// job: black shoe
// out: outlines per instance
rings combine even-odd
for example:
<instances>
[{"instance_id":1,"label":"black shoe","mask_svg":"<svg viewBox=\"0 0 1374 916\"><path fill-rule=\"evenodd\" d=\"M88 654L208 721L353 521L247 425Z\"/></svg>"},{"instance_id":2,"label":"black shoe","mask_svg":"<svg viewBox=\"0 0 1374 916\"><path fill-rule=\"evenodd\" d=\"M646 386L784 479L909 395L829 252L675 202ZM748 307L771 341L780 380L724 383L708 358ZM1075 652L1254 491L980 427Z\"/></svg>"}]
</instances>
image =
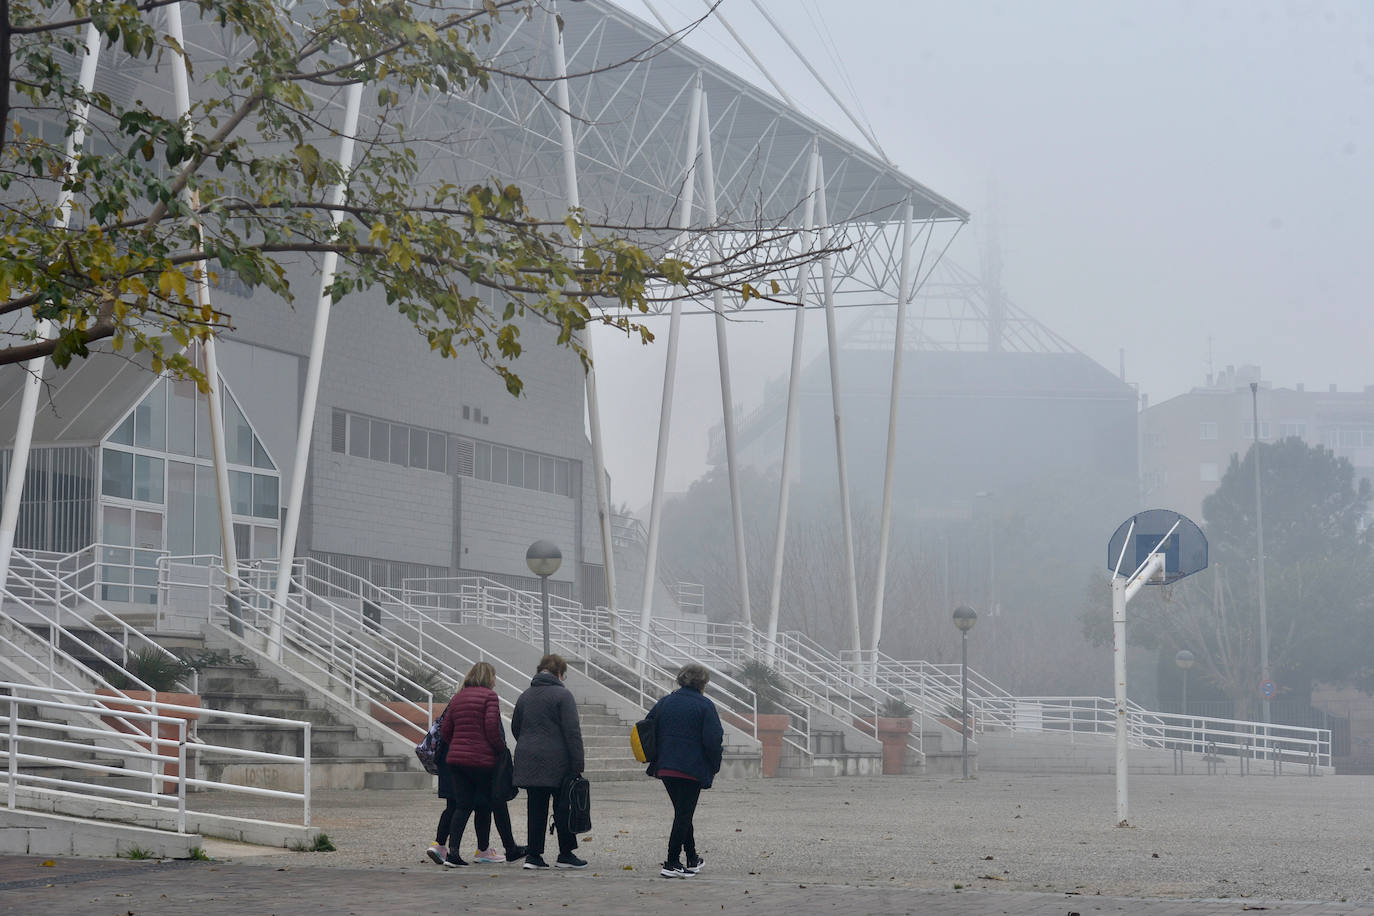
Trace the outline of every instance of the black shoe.
<instances>
[{"instance_id":1,"label":"black shoe","mask_svg":"<svg viewBox=\"0 0 1374 916\"><path fill-rule=\"evenodd\" d=\"M530 853L525 856L525 861L523 865L523 869L546 869L550 867L540 854Z\"/></svg>"},{"instance_id":2,"label":"black shoe","mask_svg":"<svg viewBox=\"0 0 1374 916\"><path fill-rule=\"evenodd\" d=\"M443 866L449 868L458 868L469 867L470 863L450 852L443 862Z\"/></svg>"},{"instance_id":3,"label":"black shoe","mask_svg":"<svg viewBox=\"0 0 1374 916\"><path fill-rule=\"evenodd\" d=\"M573 853L562 853L557 858L555 864L557 868L582 869L588 867L587 861L578 857Z\"/></svg>"},{"instance_id":4,"label":"black shoe","mask_svg":"<svg viewBox=\"0 0 1374 916\"><path fill-rule=\"evenodd\" d=\"M701 856L687 856L687 863L685 867L686 871L694 875L700 872L704 865L704 860Z\"/></svg>"},{"instance_id":5,"label":"black shoe","mask_svg":"<svg viewBox=\"0 0 1374 916\"><path fill-rule=\"evenodd\" d=\"M668 878L687 878L692 877L694 873L685 868L680 861L672 860L674 861L665 861L662 865L660 872L661 876Z\"/></svg>"},{"instance_id":6,"label":"black shoe","mask_svg":"<svg viewBox=\"0 0 1374 916\"><path fill-rule=\"evenodd\" d=\"M505 854L507 863L512 863L526 856L527 848L524 846L514 846L506 849Z\"/></svg>"}]
</instances>

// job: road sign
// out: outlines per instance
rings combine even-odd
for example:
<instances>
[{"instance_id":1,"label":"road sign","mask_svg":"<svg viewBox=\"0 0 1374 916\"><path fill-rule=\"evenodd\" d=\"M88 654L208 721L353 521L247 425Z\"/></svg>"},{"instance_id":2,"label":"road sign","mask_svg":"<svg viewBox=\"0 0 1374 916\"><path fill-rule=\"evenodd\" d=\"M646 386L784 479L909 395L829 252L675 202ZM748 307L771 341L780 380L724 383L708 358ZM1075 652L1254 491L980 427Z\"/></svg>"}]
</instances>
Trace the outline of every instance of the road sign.
<instances>
[{"instance_id":1,"label":"road sign","mask_svg":"<svg viewBox=\"0 0 1374 916\"><path fill-rule=\"evenodd\" d=\"M1271 680L1265 680L1260 685L1260 690L1261 696L1265 699L1272 699L1276 696L1277 690L1276 684Z\"/></svg>"}]
</instances>

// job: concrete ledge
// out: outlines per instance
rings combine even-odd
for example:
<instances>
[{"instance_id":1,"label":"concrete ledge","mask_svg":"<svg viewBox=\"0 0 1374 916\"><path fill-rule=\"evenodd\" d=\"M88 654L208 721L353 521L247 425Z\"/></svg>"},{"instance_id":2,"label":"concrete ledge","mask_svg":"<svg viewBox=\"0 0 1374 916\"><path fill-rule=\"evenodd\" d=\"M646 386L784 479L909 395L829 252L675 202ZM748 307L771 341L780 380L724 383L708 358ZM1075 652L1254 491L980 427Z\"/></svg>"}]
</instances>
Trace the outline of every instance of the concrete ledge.
<instances>
[{"instance_id":1,"label":"concrete ledge","mask_svg":"<svg viewBox=\"0 0 1374 916\"><path fill-rule=\"evenodd\" d=\"M35 811L2 809L0 813L0 853L55 856L110 857L126 856L137 849L154 858L190 858L192 849L201 846L201 837L196 834L181 834L145 827L95 821Z\"/></svg>"}]
</instances>

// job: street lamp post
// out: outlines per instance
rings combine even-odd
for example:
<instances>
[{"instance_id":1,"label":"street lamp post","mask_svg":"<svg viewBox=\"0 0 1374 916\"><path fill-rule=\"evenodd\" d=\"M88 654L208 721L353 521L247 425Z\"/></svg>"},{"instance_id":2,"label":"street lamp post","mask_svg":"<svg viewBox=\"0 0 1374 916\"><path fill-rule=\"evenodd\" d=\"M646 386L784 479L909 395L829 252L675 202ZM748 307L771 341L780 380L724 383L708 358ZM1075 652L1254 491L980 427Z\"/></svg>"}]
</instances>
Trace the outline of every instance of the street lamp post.
<instances>
[{"instance_id":1,"label":"street lamp post","mask_svg":"<svg viewBox=\"0 0 1374 916\"><path fill-rule=\"evenodd\" d=\"M1260 446L1257 404L1258 382L1251 382L1254 444L1257 556L1258 595L1261 678L1264 685L1270 681L1265 582L1263 526L1259 444ZM1266 724L1271 721L1269 697L1265 695L1262 700L1262 719Z\"/></svg>"},{"instance_id":2,"label":"street lamp post","mask_svg":"<svg viewBox=\"0 0 1374 916\"><path fill-rule=\"evenodd\" d=\"M1195 659L1193 653L1185 649L1177 652L1175 658L1176 666L1182 671L1181 696L1181 711L1187 717L1187 695L1188 671L1194 665Z\"/></svg>"},{"instance_id":3,"label":"street lamp post","mask_svg":"<svg viewBox=\"0 0 1374 916\"><path fill-rule=\"evenodd\" d=\"M967 643L968 633L976 623L977 617L976 612L968 606L962 605L953 610L953 621L961 633L961 753L963 778L968 779L968 696Z\"/></svg>"},{"instance_id":4,"label":"street lamp post","mask_svg":"<svg viewBox=\"0 0 1374 916\"><path fill-rule=\"evenodd\" d=\"M548 578L558 570L561 564L561 550L549 540L539 540L530 545L527 551L526 558L529 569L540 578L541 586L543 638L543 652L546 656L551 653L550 642L550 623L548 585Z\"/></svg>"}]
</instances>

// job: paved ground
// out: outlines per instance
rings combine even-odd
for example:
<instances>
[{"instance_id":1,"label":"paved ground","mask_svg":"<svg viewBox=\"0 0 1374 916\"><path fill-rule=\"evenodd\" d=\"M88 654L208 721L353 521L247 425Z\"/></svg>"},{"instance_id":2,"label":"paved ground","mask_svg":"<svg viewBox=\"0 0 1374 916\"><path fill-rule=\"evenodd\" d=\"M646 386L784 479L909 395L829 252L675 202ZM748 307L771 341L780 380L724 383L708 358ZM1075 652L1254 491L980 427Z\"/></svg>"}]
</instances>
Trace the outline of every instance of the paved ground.
<instances>
[{"instance_id":1,"label":"paved ground","mask_svg":"<svg viewBox=\"0 0 1374 916\"><path fill-rule=\"evenodd\" d=\"M650 780L593 786L593 831L582 838L581 852L593 865L585 872L528 872L511 865L448 871L427 864L421 855L440 805L430 794L417 792L318 793L313 818L340 848L336 853L259 853L253 848L208 844L218 861L163 863L0 858L0 912L22 914L192 914L549 913L840 913L1058 916L1121 913L1161 916L1229 914L1262 910L1283 914L1374 914L1373 779L1366 777L1133 777L1130 829L1114 828L1114 781L1109 777L1028 777L987 774L976 780L926 778L728 782L704 795L696 826L708 867L699 878L673 882L656 876L670 814L662 789ZM292 811L218 801L206 805L287 820ZM521 805L516 801L517 836L523 838Z\"/></svg>"}]
</instances>

